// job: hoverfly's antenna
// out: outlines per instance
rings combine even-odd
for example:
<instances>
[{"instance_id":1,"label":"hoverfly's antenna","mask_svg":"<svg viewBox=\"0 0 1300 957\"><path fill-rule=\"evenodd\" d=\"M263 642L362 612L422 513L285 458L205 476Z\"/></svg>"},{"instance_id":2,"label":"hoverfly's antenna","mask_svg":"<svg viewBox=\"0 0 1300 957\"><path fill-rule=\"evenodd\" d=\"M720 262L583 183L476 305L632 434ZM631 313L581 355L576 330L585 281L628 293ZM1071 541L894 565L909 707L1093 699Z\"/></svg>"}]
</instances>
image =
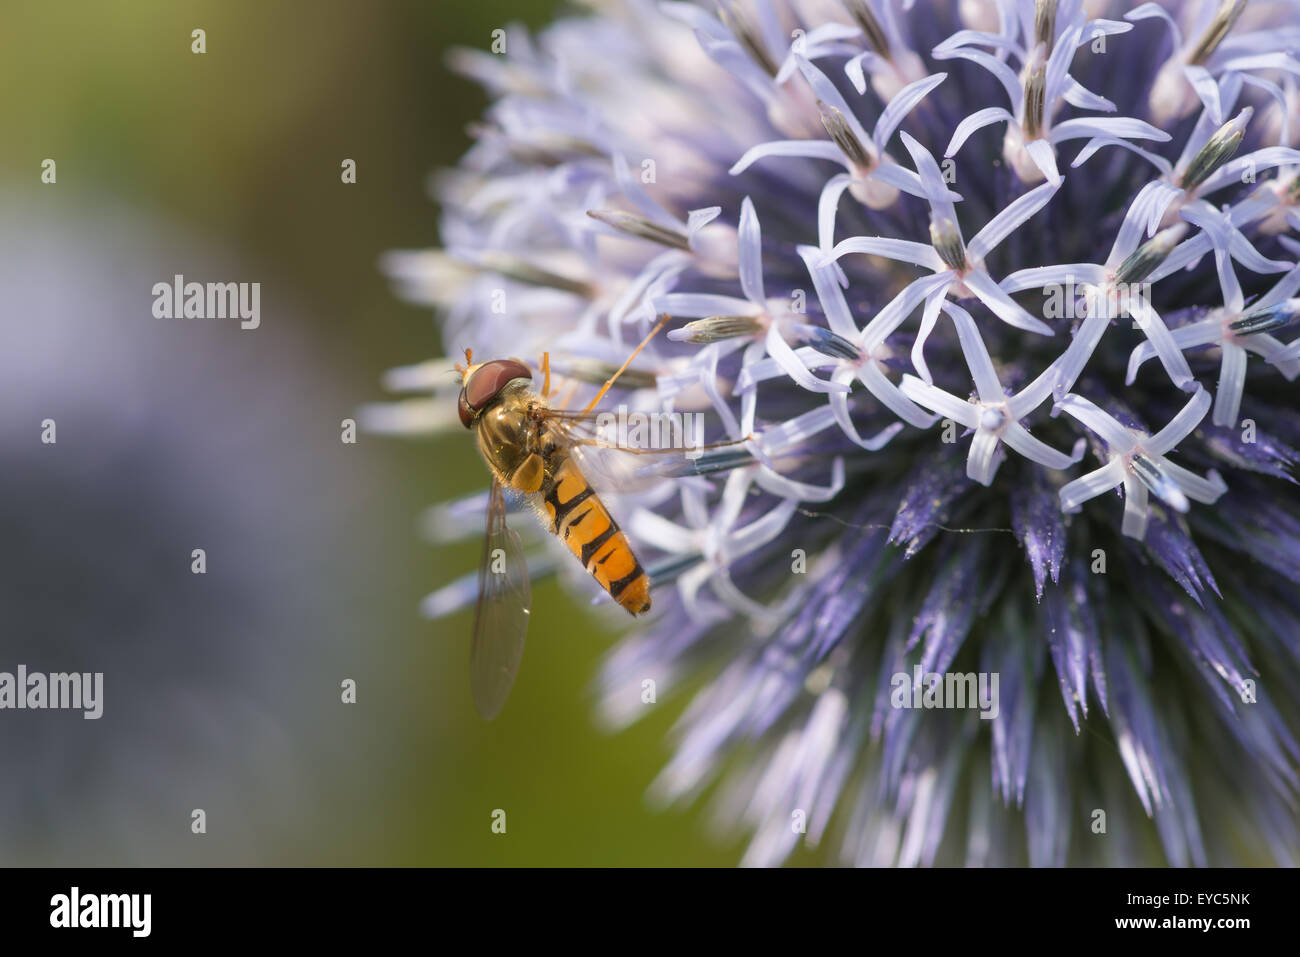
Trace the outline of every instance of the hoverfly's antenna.
<instances>
[{"instance_id":1,"label":"hoverfly's antenna","mask_svg":"<svg viewBox=\"0 0 1300 957\"><path fill-rule=\"evenodd\" d=\"M464 374L472 364L472 349L468 348L464 349L465 361L464 365L458 362L454 364L454 370L463 376Z\"/></svg>"},{"instance_id":2,"label":"hoverfly's antenna","mask_svg":"<svg viewBox=\"0 0 1300 957\"><path fill-rule=\"evenodd\" d=\"M607 380L587 406L583 409L583 413L589 412L595 407L617 380L628 368L635 358L653 338L671 319L671 315L666 313L661 315L659 322L655 325L641 342L632 352L618 370Z\"/></svg>"}]
</instances>

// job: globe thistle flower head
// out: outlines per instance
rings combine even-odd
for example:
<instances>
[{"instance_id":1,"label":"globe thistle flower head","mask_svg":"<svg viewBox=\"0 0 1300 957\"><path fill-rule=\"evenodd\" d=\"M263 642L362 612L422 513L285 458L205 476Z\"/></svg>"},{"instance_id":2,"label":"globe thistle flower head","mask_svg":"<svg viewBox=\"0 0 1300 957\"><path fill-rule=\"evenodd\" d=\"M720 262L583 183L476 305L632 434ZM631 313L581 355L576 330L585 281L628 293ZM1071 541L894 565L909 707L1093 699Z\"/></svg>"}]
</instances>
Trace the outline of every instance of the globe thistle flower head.
<instances>
[{"instance_id":1,"label":"globe thistle flower head","mask_svg":"<svg viewBox=\"0 0 1300 957\"><path fill-rule=\"evenodd\" d=\"M646 680L664 692L703 683L676 726L677 752L650 790L666 803L709 795L719 826L750 833L746 863L779 864L798 847L829 843L829 859L862 865L1296 862L1300 659L1300 508L1292 475L1300 427L1291 384L1300 372L1300 189L1296 188L1300 11L1294 3L910 2L903 0L725 0L715 3L598 2L532 38L510 30L505 55L461 54L454 61L495 95L475 148L440 184L445 252L395 255L389 264L407 293L440 309L447 352L550 357L580 404L662 316L671 317L610 396L627 409L703 413L713 447L610 499L657 588L651 620L611 652L600 678L602 716L615 727L642 715ZM538 534L533 570L581 575ZM434 594L428 610L443 614L474 597L470 579ZM446 388L418 375L407 381L445 405ZM439 513L471 515L481 497Z\"/></svg>"}]
</instances>

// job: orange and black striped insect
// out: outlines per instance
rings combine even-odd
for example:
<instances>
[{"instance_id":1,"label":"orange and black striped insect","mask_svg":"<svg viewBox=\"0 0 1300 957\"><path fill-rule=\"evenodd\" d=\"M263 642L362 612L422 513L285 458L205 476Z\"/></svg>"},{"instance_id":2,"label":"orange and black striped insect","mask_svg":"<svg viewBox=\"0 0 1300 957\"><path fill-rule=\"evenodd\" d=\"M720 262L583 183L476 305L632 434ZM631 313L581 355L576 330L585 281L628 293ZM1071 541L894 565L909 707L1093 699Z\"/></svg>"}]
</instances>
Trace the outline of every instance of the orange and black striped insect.
<instances>
[{"instance_id":1,"label":"orange and black striped insect","mask_svg":"<svg viewBox=\"0 0 1300 957\"><path fill-rule=\"evenodd\" d=\"M607 382L583 411L567 411L550 407L550 359L544 356L540 367L545 380L540 394L532 386L533 372L518 359L497 359L474 365L467 349L458 409L461 422L476 434L478 448L492 475L471 654L471 678L474 701L483 718L492 719L502 709L520 666L530 610L530 586L520 538L506 525L506 487L531 500L549 531L561 539L613 600L635 616L651 608L650 580L621 529L584 474L579 446L603 445L582 428L595 417L592 410L664 322L666 315Z\"/></svg>"}]
</instances>

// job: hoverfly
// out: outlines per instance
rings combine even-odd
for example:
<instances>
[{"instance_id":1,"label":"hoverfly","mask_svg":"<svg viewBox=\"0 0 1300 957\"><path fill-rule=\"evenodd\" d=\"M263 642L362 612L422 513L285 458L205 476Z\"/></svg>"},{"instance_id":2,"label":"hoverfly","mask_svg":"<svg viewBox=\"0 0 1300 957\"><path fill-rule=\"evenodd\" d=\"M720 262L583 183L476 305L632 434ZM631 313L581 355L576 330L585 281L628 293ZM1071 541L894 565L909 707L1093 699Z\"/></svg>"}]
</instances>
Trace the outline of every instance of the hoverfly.
<instances>
[{"instance_id":1,"label":"hoverfly","mask_svg":"<svg viewBox=\"0 0 1300 957\"><path fill-rule=\"evenodd\" d=\"M604 445L583 429L594 417L593 408L669 318L665 315L582 411L565 411L547 403L551 391L549 357L544 354L541 365L544 381L541 394L532 388L533 371L519 359L496 359L474 365L467 349L458 408L461 423L476 434L478 448L491 474L484 547L478 575L479 588L471 649L471 686L476 707L486 720L497 716L504 704L520 666L530 610L530 586L520 538L506 525L506 487L530 499L550 532L557 534L611 598L635 617L651 608L649 578L615 519L592 487L580 464L579 446ZM628 452L647 453L660 450L621 449Z\"/></svg>"}]
</instances>

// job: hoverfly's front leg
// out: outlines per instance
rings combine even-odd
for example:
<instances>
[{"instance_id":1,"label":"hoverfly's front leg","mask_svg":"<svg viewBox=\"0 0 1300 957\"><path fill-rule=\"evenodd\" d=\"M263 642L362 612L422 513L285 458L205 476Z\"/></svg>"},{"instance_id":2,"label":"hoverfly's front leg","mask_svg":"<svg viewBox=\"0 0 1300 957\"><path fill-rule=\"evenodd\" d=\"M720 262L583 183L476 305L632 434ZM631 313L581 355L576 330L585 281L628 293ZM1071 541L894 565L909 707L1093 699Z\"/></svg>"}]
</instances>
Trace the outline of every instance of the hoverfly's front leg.
<instances>
[{"instance_id":1,"label":"hoverfly's front leg","mask_svg":"<svg viewBox=\"0 0 1300 957\"><path fill-rule=\"evenodd\" d=\"M654 337L668 322L672 317L668 314L662 314L657 323L631 353L624 362L603 385L584 409L583 413L592 411L599 403L604 396L630 366L632 362Z\"/></svg>"},{"instance_id":2,"label":"hoverfly's front leg","mask_svg":"<svg viewBox=\"0 0 1300 957\"><path fill-rule=\"evenodd\" d=\"M552 394L552 380L549 362L549 352L544 352L539 363L539 368L543 376L543 384L541 394L542 400L549 400ZM577 386L577 382L570 382L569 388L564 399L557 403L555 407L566 407L570 401Z\"/></svg>"},{"instance_id":3,"label":"hoverfly's front leg","mask_svg":"<svg viewBox=\"0 0 1300 957\"><path fill-rule=\"evenodd\" d=\"M523 446L527 455L510 478L510 484L521 492L532 493L540 490L545 476L545 467L548 453L545 430L542 415L545 407L538 403L534 402L529 404L526 415Z\"/></svg>"}]
</instances>

